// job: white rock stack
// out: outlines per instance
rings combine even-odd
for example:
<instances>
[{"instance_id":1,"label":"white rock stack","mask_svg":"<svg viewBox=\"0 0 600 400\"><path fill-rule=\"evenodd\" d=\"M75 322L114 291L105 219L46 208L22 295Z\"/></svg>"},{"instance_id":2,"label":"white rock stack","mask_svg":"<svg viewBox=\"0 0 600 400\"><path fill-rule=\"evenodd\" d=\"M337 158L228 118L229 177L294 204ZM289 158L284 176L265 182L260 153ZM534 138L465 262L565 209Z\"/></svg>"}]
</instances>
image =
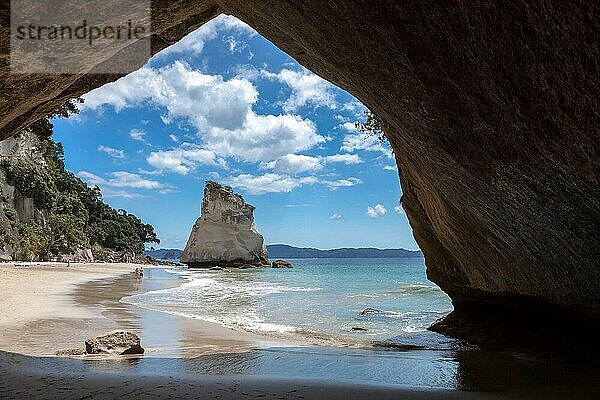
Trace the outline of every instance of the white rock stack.
<instances>
[{"instance_id":1,"label":"white rock stack","mask_svg":"<svg viewBox=\"0 0 600 400\"><path fill-rule=\"evenodd\" d=\"M259 233L254 225L253 211L255 207L245 202L242 196L233 192L231 188L212 181L206 181L201 209L201 215L194 225L185 248L180 258L181 262L186 264L190 267L202 267L207 268L216 266L225 267L237 267L250 264L257 266L268 266L268 255L263 236Z\"/></svg>"}]
</instances>

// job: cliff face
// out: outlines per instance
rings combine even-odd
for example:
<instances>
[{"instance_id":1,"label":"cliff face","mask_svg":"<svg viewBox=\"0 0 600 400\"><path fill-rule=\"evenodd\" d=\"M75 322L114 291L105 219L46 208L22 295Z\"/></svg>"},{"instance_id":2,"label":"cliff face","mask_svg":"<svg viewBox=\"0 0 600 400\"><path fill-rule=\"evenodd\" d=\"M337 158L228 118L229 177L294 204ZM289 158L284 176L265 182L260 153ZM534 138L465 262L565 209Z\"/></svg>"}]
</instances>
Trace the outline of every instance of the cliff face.
<instances>
[{"instance_id":1,"label":"cliff face","mask_svg":"<svg viewBox=\"0 0 600 400\"><path fill-rule=\"evenodd\" d=\"M44 224L46 217L45 213L34 205L33 199L22 195L19 190L9 183L4 169L0 164L0 261L10 261L18 250L20 237L18 227L18 222L28 223L33 221ZM41 144L38 138L32 133L26 130L17 135L0 142L0 158L25 158L44 166L45 162L41 148Z\"/></svg>"},{"instance_id":2,"label":"cliff face","mask_svg":"<svg viewBox=\"0 0 600 400\"><path fill-rule=\"evenodd\" d=\"M255 228L253 215L254 207L246 203L240 195L234 193L231 188L222 186L215 182L208 181L205 186L200 218L195 223L185 248L180 257L180 261L192 267L235 266L246 264L259 265L268 264L268 256L263 237Z\"/></svg>"},{"instance_id":3,"label":"cliff face","mask_svg":"<svg viewBox=\"0 0 600 400\"><path fill-rule=\"evenodd\" d=\"M221 12L236 15L311 70L355 95L385 123L387 135L395 152L404 194L402 202L426 260L428 276L453 298L455 313L448 321L477 322L478 326L498 326L497 337L534 314L540 316L534 325L562 326L560 321L584 319L596 327L600 322L600 120L600 59L597 3L526 0L499 3L482 0L447 3L294 0L158 1L153 2L153 51L158 51ZM70 97L85 92L118 77L103 75L76 76L8 75L8 66L2 63L0 110L0 138L8 136ZM8 12L3 9L0 47L5 58L8 51ZM490 341L473 330L461 331L448 326L439 328L483 343ZM102 61L90 59L90 68Z\"/></svg>"}]
</instances>

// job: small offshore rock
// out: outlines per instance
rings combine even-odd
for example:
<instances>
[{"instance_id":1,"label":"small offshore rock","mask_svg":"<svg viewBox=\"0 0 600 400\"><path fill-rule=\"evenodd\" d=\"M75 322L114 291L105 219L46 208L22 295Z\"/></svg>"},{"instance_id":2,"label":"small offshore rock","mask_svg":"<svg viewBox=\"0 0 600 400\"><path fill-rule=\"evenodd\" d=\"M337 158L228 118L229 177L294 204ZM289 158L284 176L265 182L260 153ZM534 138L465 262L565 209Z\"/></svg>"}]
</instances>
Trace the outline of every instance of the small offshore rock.
<instances>
[{"instance_id":1,"label":"small offshore rock","mask_svg":"<svg viewBox=\"0 0 600 400\"><path fill-rule=\"evenodd\" d=\"M361 327L352 327L351 330L354 331L367 331L368 329Z\"/></svg>"},{"instance_id":2,"label":"small offshore rock","mask_svg":"<svg viewBox=\"0 0 600 400\"><path fill-rule=\"evenodd\" d=\"M274 260L271 265L272 268L293 268L293 266L289 261L281 259L277 259L279 260Z\"/></svg>"},{"instance_id":3,"label":"small offshore rock","mask_svg":"<svg viewBox=\"0 0 600 400\"><path fill-rule=\"evenodd\" d=\"M372 308L366 308L360 312L359 315L361 315L378 314L384 313L384 311Z\"/></svg>"},{"instance_id":4,"label":"small offshore rock","mask_svg":"<svg viewBox=\"0 0 600 400\"><path fill-rule=\"evenodd\" d=\"M113 354L117 355L136 354L143 354L145 350L141 347L139 336L133 333L125 331L113 331L85 341L86 353L89 354Z\"/></svg>"}]
</instances>

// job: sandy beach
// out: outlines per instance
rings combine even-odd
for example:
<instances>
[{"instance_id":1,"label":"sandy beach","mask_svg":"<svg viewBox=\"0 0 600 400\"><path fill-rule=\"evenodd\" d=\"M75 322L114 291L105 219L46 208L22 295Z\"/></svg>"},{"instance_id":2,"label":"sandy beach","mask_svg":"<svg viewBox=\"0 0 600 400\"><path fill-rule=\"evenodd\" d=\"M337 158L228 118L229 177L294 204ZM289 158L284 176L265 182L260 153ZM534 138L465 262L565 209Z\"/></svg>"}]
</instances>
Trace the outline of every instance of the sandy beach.
<instances>
[{"instance_id":1,"label":"sandy beach","mask_svg":"<svg viewBox=\"0 0 600 400\"><path fill-rule=\"evenodd\" d=\"M411 369L418 375L427 361L421 363L410 353L393 358L394 352L380 359L369 356L361 358L330 347L309 347L308 343L291 342L226 328L216 324L136 307L118 300L132 294L178 286L183 282L178 276L165 272L165 267L146 267L143 281L134 277L135 264L96 264L0 263L0 398L172 398L351 399L483 399L515 397L520 398L568 398L569 390L543 390L546 378L534 378L534 382L541 390L533 389L528 379L511 389L508 384L513 378L514 366L479 357L463 360L460 380L478 378L466 391L436 388L436 384L411 375ZM139 334L146 352L142 357L92 357L66 358L53 356L58 350L81 348L85 339L114 329L125 329ZM384 384L361 378L360 367L366 362L405 366L405 385ZM329 373L337 368L347 369L346 362L356 363L356 374L349 379ZM583 387L577 398L586 398L591 392ZM550 373L560 377L564 373L559 369ZM294 375L294 369L311 373Z\"/></svg>"},{"instance_id":2,"label":"sandy beach","mask_svg":"<svg viewBox=\"0 0 600 400\"><path fill-rule=\"evenodd\" d=\"M53 356L57 351L74 348L81 348L86 339L116 329L125 329L139 334L147 351L145 357L193 357L207 353L243 351L273 344L272 339L222 327L217 324L199 320L188 320L163 313L145 312L145 316L160 318L160 323L152 323L152 329L143 329L139 313L133 312L138 308L124 304L119 301L124 296L142 291L180 285L176 279L156 281L149 279L143 281L135 277L134 270L141 265L131 264L107 263L66 264L62 263L2 263L0 269L0 350L36 356ZM144 265L146 277L152 277L153 270L165 268ZM185 332L185 338L176 338L177 333Z\"/></svg>"}]
</instances>

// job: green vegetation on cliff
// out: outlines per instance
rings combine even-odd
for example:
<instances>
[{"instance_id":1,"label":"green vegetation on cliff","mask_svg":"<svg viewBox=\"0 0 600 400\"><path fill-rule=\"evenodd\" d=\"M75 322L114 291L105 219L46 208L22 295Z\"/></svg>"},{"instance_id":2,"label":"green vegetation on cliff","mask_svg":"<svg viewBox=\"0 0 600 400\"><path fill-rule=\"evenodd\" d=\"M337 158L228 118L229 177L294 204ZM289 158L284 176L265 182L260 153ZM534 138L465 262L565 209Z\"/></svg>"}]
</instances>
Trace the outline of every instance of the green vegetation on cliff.
<instances>
[{"instance_id":1,"label":"green vegetation on cliff","mask_svg":"<svg viewBox=\"0 0 600 400\"><path fill-rule=\"evenodd\" d=\"M65 169L63 145L52 139L53 127L49 119L57 115L65 116L77 111L76 104L70 101L59 110L28 128L40 141L41 160L31 157L12 157L0 156L0 168L4 173L8 184L15 187L22 197L31 198L40 215L27 221L20 220L13 206L4 197L0 197L0 208L15 229L18 242L13 246L14 250L13 258L19 260L49 259L64 254L73 254L76 250L95 249L96 256L101 256L112 251L130 255L142 255L145 243L159 243L153 227L123 210L116 210L103 202L100 189L96 186L91 188L73 174ZM7 242L12 239L9 234L3 241Z\"/></svg>"}]
</instances>

